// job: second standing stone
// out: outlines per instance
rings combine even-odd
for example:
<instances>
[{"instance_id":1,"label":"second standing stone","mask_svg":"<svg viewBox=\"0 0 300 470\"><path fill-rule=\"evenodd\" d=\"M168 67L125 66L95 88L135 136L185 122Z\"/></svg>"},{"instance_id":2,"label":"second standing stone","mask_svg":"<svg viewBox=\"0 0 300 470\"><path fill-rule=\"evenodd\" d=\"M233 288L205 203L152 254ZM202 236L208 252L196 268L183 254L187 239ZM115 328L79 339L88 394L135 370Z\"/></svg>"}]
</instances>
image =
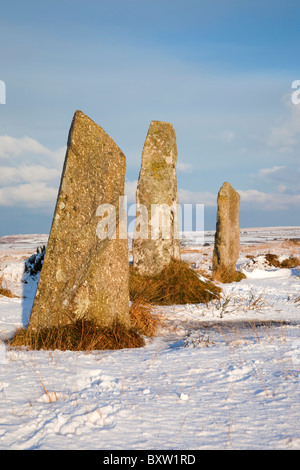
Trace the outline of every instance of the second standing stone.
<instances>
[{"instance_id":1,"label":"second standing stone","mask_svg":"<svg viewBox=\"0 0 300 470\"><path fill-rule=\"evenodd\" d=\"M172 258L180 260L180 252L178 210L177 179L176 173L177 155L176 135L173 127L170 123L158 121L152 121L150 125L143 149L141 167L138 183L136 198L137 208L135 230L133 244L133 266L137 273L143 276L154 276L160 273L170 262Z\"/></svg>"}]
</instances>

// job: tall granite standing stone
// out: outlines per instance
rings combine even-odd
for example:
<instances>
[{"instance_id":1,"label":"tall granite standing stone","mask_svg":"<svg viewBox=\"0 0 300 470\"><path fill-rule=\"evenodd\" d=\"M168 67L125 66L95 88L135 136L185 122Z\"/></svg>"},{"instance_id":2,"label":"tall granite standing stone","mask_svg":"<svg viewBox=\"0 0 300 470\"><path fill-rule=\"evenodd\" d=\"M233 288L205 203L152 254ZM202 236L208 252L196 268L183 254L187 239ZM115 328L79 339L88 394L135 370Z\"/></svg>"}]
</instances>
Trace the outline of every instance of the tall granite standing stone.
<instances>
[{"instance_id":1,"label":"tall granite standing stone","mask_svg":"<svg viewBox=\"0 0 300 470\"><path fill-rule=\"evenodd\" d=\"M153 276L159 274L170 262L172 258L180 260L180 252L178 210L177 179L176 175L177 153L176 135L173 127L170 123L158 121L152 121L150 125L143 149L141 166L136 195L137 210L133 246L133 266L137 273L143 276Z\"/></svg>"},{"instance_id":2,"label":"tall granite standing stone","mask_svg":"<svg viewBox=\"0 0 300 470\"><path fill-rule=\"evenodd\" d=\"M71 125L61 182L48 244L28 328L59 326L83 319L91 320L102 326L110 326L116 320L130 327L129 306L129 275L127 238L118 238L119 222L119 197L124 195L126 160L124 154L102 128L80 111L76 111ZM108 214L111 207L116 216L116 233L106 230L108 236L100 239L98 225Z\"/></svg>"},{"instance_id":3,"label":"tall granite standing stone","mask_svg":"<svg viewBox=\"0 0 300 470\"><path fill-rule=\"evenodd\" d=\"M218 207L214 249L213 254L213 264L212 266L214 279L224 282L231 282L235 280L240 280L239 277L243 277L241 273L237 272L236 267L236 263L239 257L240 243L239 214L240 196L227 181L222 186L218 194L217 203Z\"/></svg>"}]
</instances>

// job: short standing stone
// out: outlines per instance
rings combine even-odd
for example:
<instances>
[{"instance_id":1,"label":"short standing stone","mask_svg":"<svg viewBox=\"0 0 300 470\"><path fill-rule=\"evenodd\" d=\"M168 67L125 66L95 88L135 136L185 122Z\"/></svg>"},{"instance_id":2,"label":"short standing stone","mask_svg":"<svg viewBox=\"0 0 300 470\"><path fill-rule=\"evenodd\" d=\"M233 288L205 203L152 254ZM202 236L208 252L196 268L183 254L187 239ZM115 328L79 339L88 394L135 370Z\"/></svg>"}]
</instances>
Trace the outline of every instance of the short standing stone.
<instances>
[{"instance_id":1,"label":"short standing stone","mask_svg":"<svg viewBox=\"0 0 300 470\"><path fill-rule=\"evenodd\" d=\"M173 126L167 122L152 121L149 128L142 154L142 160L136 196L137 209L135 230L133 244L133 267L141 276L153 276L161 272L170 262L172 258L179 260L180 254L178 210L177 179L176 175L177 153L176 135Z\"/></svg>"},{"instance_id":2,"label":"short standing stone","mask_svg":"<svg viewBox=\"0 0 300 470\"><path fill-rule=\"evenodd\" d=\"M232 187L228 182L225 182L218 193L217 204L218 204L217 219L213 257L213 275L214 279L224 282L231 282L235 280L240 280L239 277L245 277L236 270L236 264L239 256L240 244L239 213L240 196Z\"/></svg>"},{"instance_id":3,"label":"short standing stone","mask_svg":"<svg viewBox=\"0 0 300 470\"><path fill-rule=\"evenodd\" d=\"M76 111L70 130L66 155L58 197L48 244L28 328L59 326L78 320L85 319L91 320L102 326L110 326L115 320L130 326L129 311L129 275L127 238L118 238L119 198L124 195L126 163L125 156L104 130L80 111ZM107 230L108 237L100 239L98 225L106 214L102 207L106 209L112 207L116 216L116 235Z\"/></svg>"}]
</instances>

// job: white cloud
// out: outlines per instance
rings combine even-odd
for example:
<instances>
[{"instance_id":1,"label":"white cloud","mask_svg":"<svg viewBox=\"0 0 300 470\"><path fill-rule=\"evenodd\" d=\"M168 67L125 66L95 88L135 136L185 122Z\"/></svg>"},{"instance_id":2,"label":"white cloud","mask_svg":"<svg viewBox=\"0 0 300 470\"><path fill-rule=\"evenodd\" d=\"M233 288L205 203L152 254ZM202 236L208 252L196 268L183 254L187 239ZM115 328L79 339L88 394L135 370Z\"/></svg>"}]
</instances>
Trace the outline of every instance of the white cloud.
<instances>
[{"instance_id":1,"label":"white cloud","mask_svg":"<svg viewBox=\"0 0 300 470\"><path fill-rule=\"evenodd\" d=\"M234 131L230 130L226 130L218 133L214 133L204 134L200 137L204 140L213 141L218 141L223 143L227 143L229 144L233 142L233 141L236 137L236 133Z\"/></svg>"},{"instance_id":2,"label":"white cloud","mask_svg":"<svg viewBox=\"0 0 300 470\"><path fill-rule=\"evenodd\" d=\"M264 168L260 169L258 173L259 173L260 176L270 175L271 174L276 173L280 170L287 167L284 165L282 166L274 166L270 168Z\"/></svg>"},{"instance_id":3,"label":"white cloud","mask_svg":"<svg viewBox=\"0 0 300 470\"><path fill-rule=\"evenodd\" d=\"M0 160L5 160L5 165L1 166L0 175L0 205L9 206L17 205L27 207L53 207L57 196L59 183L66 147L62 147L55 150L49 149L36 140L26 136L21 138L17 138L5 135L0 137Z\"/></svg>"},{"instance_id":4,"label":"white cloud","mask_svg":"<svg viewBox=\"0 0 300 470\"><path fill-rule=\"evenodd\" d=\"M216 206L217 201L217 197L215 194L208 192L194 192L189 190L183 189L179 189L178 191L178 195L179 203L182 204L203 204L206 206L212 207Z\"/></svg>"},{"instance_id":5,"label":"white cloud","mask_svg":"<svg viewBox=\"0 0 300 470\"><path fill-rule=\"evenodd\" d=\"M273 192L265 192L254 189L242 190L237 190L241 197L241 209L249 209L254 211L269 210L269 211L284 210L300 207L300 194L287 193L287 186L281 185L276 188ZM207 191L199 192L187 190L188 189L178 188L178 199L180 205L189 204L204 204L205 207L217 207L217 195ZM128 199L128 204L135 204L136 200L136 193L137 181L133 181L125 183L125 194Z\"/></svg>"},{"instance_id":6,"label":"white cloud","mask_svg":"<svg viewBox=\"0 0 300 470\"><path fill-rule=\"evenodd\" d=\"M184 163L178 162L177 165L177 169L178 171L187 172L191 172L193 167L192 165L188 163Z\"/></svg>"},{"instance_id":7,"label":"white cloud","mask_svg":"<svg viewBox=\"0 0 300 470\"><path fill-rule=\"evenodd\" d=\"M265 203L272 200L272 195L261 191L250 189L248 190L240 190L236 191L241 195L241 200L247 202L254 202Z\"/></svg>"},{"instance_id":8,"label":"white cloud","mask_svg":"<svg viewBox=\"0 0 300 470\"><path fill-rule=\"evenodd\" d=\"M66 146L64 146L54 150L49 149L36 140L30 137L26 136L21 138L17 138L5 135L6 136L0 136L0 159L11 159L19 156L30 155L28 156L39 155L44 157L48 157L52 161L61 164L64 158L66 150Z\"/></svg>"},{"instance_id":9,"label":"white cloud","mask_svg":"<svg viewBox=\"0 0 300 470\"><path fill-rule=\"evenodd\" d=\"M31 208L43 207L52 205L53 209L56 201L57 195L57 188L49 187L44 183L39 183L35 182L30 184L22 184L14 186L7 186L3 188L0 188L0 205L7 206L12 206L16 205L21 206L25 206Z\"/></svg>"},{"instance_id":10,"label":"white cloud","mask_svg":"<svg viewBox=\"0 0 300 470\"><path fill-rule=\"evenodd\" d=\"M285 105L288 110L289 114L279 125L274 126L269 129L269 131L266 142L269 147L273 148L276 152L281 153L292 153L296 147L300 146L300 105L296 105L292 103L290 94L283 99Z\"/></svg>"},{"instance_id":11,"label":"white cloud","mask_svg":"<svg viewBox=\"0 0 300 470\"><path fill-rule=\"evenodd\" d=\"M10 185L12 183L17 183L26 182L28 183L46 181L50 181L54 179L59 179L61 172L55 168L48 168L41 165L31 165L27 166L23 165L18 167L13 167L5 166L1 167L0 176L0 184L4 186Z\"/></svg>"},{"instance_id":12,"label":"white cloud","mask_svg":"<svg viewBox=\"0 0 300 470\"><path fill-rule=\"evenodd\" d=\"M50 151L50 156L51 158L56 164L58 168L61 168L63 164L65 158L67 147L65 146L63 146L53 151Z\"/></svg>"},{"instance_id":13,"label":"white cloud","mask_svg":"<svg viewBox=\"0 0 300 470\"><path fill-rule=\"evenodd\" d=\"M35 154L50 155L51 151L34 139L26 136L22 138L15 138L7 135L5 136L0 136L0 158L9 158L17 156L21 154L28 153Z\"/></svg>"},{"instance_id":14,"label":"white cloud","mask_svg":"<svg viewBox=\"0 0 300 470\"><path fill-rule=\"evenodd\" d=\"M127 196L127 202L130 204L135 204L136 202L136 195L137 185L137 181L126 181L125 184L125 196Z\"/></svg>"},{"instance_id":15,"label":"white cloud","mask_svg":"<svg viewBox=\"0 0 300 470\"><path fill-rule=\"evenodd\" d=\"M280 165L267 168L263 168L258 171L257 176L265 183L269 183L273 186L273 190L282 193L287 193L300 194L300 178L299 180L300 172L300 167L296 167L284 165Z\"/></svg>"},{"instance_id":16,"label":"white cloud","mask_svg":"<svg viewBox=\"0 0 300 470\"><path fill-rule=\"evenodd\" d=\"M300 208L300 194L298 193L287 192L287 186L281 185L272 192L259 191L255 189L241 190L237 190L241 197L241 211L245 208L255 211L267 210L265 211L287 210L293 208ZM184 189L179 189L178 192L179 204L203 204L207 207L217 207L217 195L209 192L195 192Z\"/></svg>"},{"instance_id":17,"label":"white cloud","mask_svg":"<svg viewBox=\"0 0 300 470\"><path fill-rule=\"evenodd\" d=\"M250 190L237 190L241 197L241 206L245 206L254 210L270 210L268 211L286 210L290 209L294 207L299 209L300 203L300 194L292 194L284 193L280 191L272 193L268 193L256 190L248 189Z\"/></svg>"},{"instance_id":18,"label":"white cloud","mask_svg":"<svg viewBox=\"0 0 300 470\"><path fill-rule=\"evenodd\" d=\"M248 210L257 211L266 211L286 210L300 207L300 193L287 193L287 187L283 185L279 186L272 192L265 192L254 189L242 190L237 190L241 197L241 211L245 208ZM178 191L178 199L180 205L189 204L204 204L205 207L217 207L217 195L207 191L200 192L179 188ZM136 201L136 193L137 181L130 182L126 182L125 188L125 194L127 195L129 204L134 204Z\"/></svg>"}]
</instances>

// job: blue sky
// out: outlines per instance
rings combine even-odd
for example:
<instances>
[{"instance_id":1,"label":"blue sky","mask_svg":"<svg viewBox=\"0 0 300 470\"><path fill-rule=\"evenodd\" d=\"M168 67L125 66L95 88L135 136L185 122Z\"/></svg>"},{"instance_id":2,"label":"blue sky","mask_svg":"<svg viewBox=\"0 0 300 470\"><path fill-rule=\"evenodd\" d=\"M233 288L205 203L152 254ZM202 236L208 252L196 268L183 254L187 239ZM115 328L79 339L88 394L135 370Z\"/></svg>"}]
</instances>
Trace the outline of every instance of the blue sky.
<instances>
[{"instance_id":1,"label":"blue sky","mask_svg":"<svg viewBox=\"0 0 300 470\"><path fill-rule=\"evenodd\" d=\"M1 51L0 78L6 85L6 104L0 104L0 236L21 233L49 233L60 179L69 128L75 110L80 109L101 126L116 142L127 157L126 189L129 203L133 204L144 142L151 119L172 122L177 135L178 155L177 177L180 203L205 204L205 230L215 229L217 192L225 180L241 193L240 227L291 225L300 225L300 161L300 106L292 103L292 82L300 78L298 46L300 42L300 1L214 0L154 0L150 1L92 0L1 1L0 30Z\"/></svg>"}]
</instances>

